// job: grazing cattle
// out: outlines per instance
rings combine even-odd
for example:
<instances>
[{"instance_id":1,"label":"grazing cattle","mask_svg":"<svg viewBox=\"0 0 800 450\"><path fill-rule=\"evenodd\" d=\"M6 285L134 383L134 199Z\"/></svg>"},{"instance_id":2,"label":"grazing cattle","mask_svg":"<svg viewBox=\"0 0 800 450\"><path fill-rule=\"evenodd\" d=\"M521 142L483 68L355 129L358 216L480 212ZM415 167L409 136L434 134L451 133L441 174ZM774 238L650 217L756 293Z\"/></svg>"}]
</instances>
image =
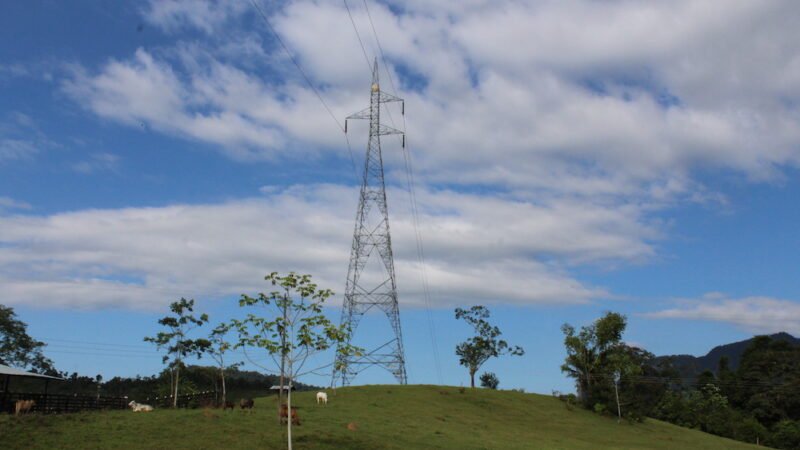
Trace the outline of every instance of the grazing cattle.
<instances>
[{"instance_id":1,"label":"grazing cattle","mask_svg":"<svg viewBox=\"0 0 800 450\"><path fill-rule=\"evenodd\" d=\"M288 419L289 414L288 413L288 407L286 404L282 404L280 410L280 419L281 423L285 423ZM301 425L298 414L297 413L296 408L292 408L291 413L291 419L293 425Z\"/></svg>"},{"instance_id":2,"label":"grazing cattle","mask_svg":"<svg viewBox=\"0 0 800 450\"><path fill-rule=\"evenodd\" d=\"M134 401L131 401L128 405L132 410L134 412L149 412L153 411L153 407L149 405L145 404L140 404Z\"/></svg>"},{"instance_id":3,"label":"grazing cattle","mask_svg":"<svg viewBox=\"0 0 800 450\"><path fill-rule=\"evenodd\" d=\"M230 401L225 401L222 406L223 406L223 410L225 410L229 409L234 410L235 406L234 402Z\"/></svg>"},{"instance_id":4,"label":"grazing cattle","mask_svg":"<svg viewBox=\"0 0 800 450\"><path fill-rule=\"evenodd\" d=\"M242 410L247 409L251 412L254 406L254 400L251 398L242 398L240 401L240 407Z\"/></svg>"},{"instance_id":5,"label":"grazing cattle","mask_svg":"<svg viewBox=\"0 0 800 450\"><path fill-rule=\"evenodd\" d=\"M320 403L327 404L327 402L328 398L326 393L324 392L318 392L316 395L316 399L318 404Z\"/></svg>"},{"instance_id":6,"label":"grazing cattle","mask_svg":"<svg viewBox=\"0 0 800 450\"><path fill-rule=\"evenodd\" d=\"M35 404L35 400L18 400L15 404L15 415L25 414L31 411L31 410Z\"/></svg>"}]
</instances>

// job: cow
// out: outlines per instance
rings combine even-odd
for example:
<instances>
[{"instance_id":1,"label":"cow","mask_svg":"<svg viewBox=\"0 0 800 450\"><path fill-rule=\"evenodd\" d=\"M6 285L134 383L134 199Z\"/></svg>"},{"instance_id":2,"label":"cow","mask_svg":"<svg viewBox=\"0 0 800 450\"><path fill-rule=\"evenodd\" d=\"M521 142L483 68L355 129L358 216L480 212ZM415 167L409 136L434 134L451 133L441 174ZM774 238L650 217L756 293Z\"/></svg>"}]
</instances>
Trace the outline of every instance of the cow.
<instances>
[{"instance_id":1,"label":"cow","mask_svg":"<svg viewBox=\"0 0 800 450\"><path fill-rule=\"evenodd\" d=\"M154 408L152 406L145 404L141 404L134 401L130 401L128 405L132 410L134 412L149 412L153 411Z\"/></svg>"},{"instance_id":2,"label":"cow","mask_svg":"<svg viewBox=\"0 0 800 450\"><path fill-rule=\"evenodd\" d=\"M289 414L288 413L288 407L286 404L282 404L280 410L280 420L283 425L288 419ZM296 408L291 408L291 419L293 425L301 425L299 417L297 413Z\"/></svg>"},{"instance_id":3,"label":"cow","mask_svg":"<svg viewBox=\"0 0 800 450\"><path fill-rule=\"evenodd\" d=\"M235 406L234 402L230 401L226 401L222 404L223 410L225 410L229 409L234 410Z\"/></svg>"},{"instance_id":4,"label":"cow","mask_svg":"<svg viewBox=\"0 0 800 450\"><path fill-rule=\"evenodd\" d=\"M35 404L35 400L18 400L15 404L15 415L25 414L31 411Z\"/></svg>"},{"instance_id":5,"label":"cow","mask_svg":"<svg viewBox=\"0 0 800 450\"><path fill-rule=\"evenodd\" d=\"M327 394L324 392L319 391L316 395L317 404L321 403L326 404L327 404L328 398Z\"/></svg>"},{"instance_id":6,"label":"cow","mask_svg":"<svg viewBox=\"0 0 800 450\"><path fill-rule=\"evenodd\" d=\"M250 413L253 409L254 405L254 400L251 398L242 398L240 401L240 406L241 410L248 409Z\"/></svg>"}]
</instances>

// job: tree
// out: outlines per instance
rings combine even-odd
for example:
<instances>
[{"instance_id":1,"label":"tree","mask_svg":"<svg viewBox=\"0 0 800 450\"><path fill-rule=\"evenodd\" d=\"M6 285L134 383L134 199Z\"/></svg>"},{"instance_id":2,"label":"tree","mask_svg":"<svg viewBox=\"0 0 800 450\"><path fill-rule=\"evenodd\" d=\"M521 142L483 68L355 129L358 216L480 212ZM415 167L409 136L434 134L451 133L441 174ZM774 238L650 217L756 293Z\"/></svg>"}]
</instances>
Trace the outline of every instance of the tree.
<instances>
[{"instance_id":1,"label":"tree","mask_svg":"<svg viewBox=\"0 0 800 450\"><path fill-rule=\"evenodd\" d=\"M475 388L475 374L486 361L493 357L498 357L503 355L520 356L524 354L524 350L518 346L511 347L505 340L499 339L502 333L497 326L493 326L486 320L491 316L489 311L485 306L477 305L467 310L460 308L455 308L455 319L462 319L472 326L477 335L457 345L456 354L460 359L460 364L468 368L472 388Z\"/></svg>"},{"instance_id":2,"label":"tree","mask_svg":"<svg viewBox=\"0 0 800 450\"><path fill-rule=\"evenodd\" d=\"M27 324L17 319L13 308L0 305L0 364L31 370L35 372L53 375L58 375L53 366L53 362L44 356L42 350L46 344L36 340L27 334Z\"/></svg>"},{"instance_id":3,"label":"tree","mask_svg":"<svg viewBox=\"0 0 800 450\"><path fill-rule=\"evenodd\" d=\"M221 397L220 401L223 406L226 401L226 390L225 371L231 368L238 367L242 363L226 364L225 359L226 353L233 349L233 344L227 341L226 337L233 325L222 323L212 330L207 341L199 344L206 349L206 353L215 361L219 370L219 375L221 386Z\"/></svg>"},{"instance_id":4,"label":"tree","mask_svg":"<svg viewBox=\"0 0 800 450\"><path fill-rule=\"evenodd\" d=\"M609 364L613 362L619 365L620 361L612 356L621 352L621 339L626 326L626 317L617 313L609 312L589 326L584 326L577 334L574 327L568 324L562 325L562 331L565 336L565 345L567 352L567 356L560 370L576 380L576 385L580 401L587 407L592 408L595 403L592 393L595 384L601 381L608 385L608 380L613 379L613 370Z\"/></svg>"},{"instance_id":5,"label":"tree","mask_svg":"<svg viewBox=\"0 0 800 450\"><path fill-rule=\"evenodd\" d=\"M163 349L167 352L162 359L165 364L169 362L168 366L172 369L175 375L172 388L173 402L173 408L177 406L177 401L179 390L179 375L183 361L187 356L194 355L200 358L207 349L209 342L204 339L193 340L188 337L190 331L208 322L208 315L202 314L198 317L194 317L194 300L181 299L171 304L170 309L173 314L158 320L159 324L167 328L167 331L160 332L154 337L145 337L144 341L156 344L159 350Z\"/></svg>"},{"instance_id":6,"label":"tree","mask_svg":"<svg viewBox=\"0 0 800 450\"><path fill-rule=\"evenodd\" d=\"M320 368L303 371L304 365L311 355L335 347L342 356L357 354L361 350L349 345L349 330L344 326L335 326L322 312L323 303L334 294L330 289L319 289L311 280L311 275L299 275L292 272L285 276L279 276L277 272L273 272L264 278L279 289L268 294L261 293L254 297L242 295L239 306L264 306L273 308L273 314L269 317L260 317L251 313L243 320L232 320L232 326L239 332L239 340L235 347L255 347L266 351L277 367L281 367L281 375L288 379L287 408L291 412L291 389L295 379ZM287 443L289 450L292 450L291 418L287 422Z\"/></svg>"},{"instance_id":7,"label":"tree","mask_svg":"<svg viewBox=\"0 0 800 450\"><path fill-rule=\"evenodd\" d=\"M480 383L482 387L491 389L496 390L499 385L499 379L494 373L490 372L484 372L480 377Z\"/></svg>"}]
</instances>

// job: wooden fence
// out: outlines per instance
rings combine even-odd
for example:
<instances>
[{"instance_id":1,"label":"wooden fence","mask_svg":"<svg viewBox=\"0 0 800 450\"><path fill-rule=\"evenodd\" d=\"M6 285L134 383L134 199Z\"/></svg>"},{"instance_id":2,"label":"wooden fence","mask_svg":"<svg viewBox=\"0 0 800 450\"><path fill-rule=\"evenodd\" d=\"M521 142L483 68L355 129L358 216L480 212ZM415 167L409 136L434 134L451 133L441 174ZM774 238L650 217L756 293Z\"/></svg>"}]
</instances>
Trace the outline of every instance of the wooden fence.
<instances>
[{"instance_id":1,"label":"wooden fence","mask_svg":"<svg viewBox=\"0 0 800 450\"><path fill-rule=\"evenodd\" d=\"M179 395L177 399L177 407L182 408L211 407L215 406L217 402L217 393L214 391L204 391L195 393ZM140 403L148 404L155 407L168 408L173 406L173 396L168 396L159 396L146 398L142 401L137 399L136 401Z\"/></svg>"},{"instance_id":2,"label":"wooden fence","mask_svg":"<svg viewBox=\"0 0 800 450\"><path fill-rule=\"evenodd\" d=\"M36 402L30 412L51 414L56 413L65 413L96 410L117 410L129 408L128 403L132 400L127 397L111 397L83 395L28 393L20 393L11 392L7 393L0 393L0 412L14 413L17 400L32 400ZM212 406L216 405L216 394L213 390L191 394L179 395L177 403L179 408L188 408ZM172 396L164 396L142 399L133 399L138 402L148 404L158 408L169 408L173 405Z\"/></svg>"},{"instance_id":3,"label":"wooden fence","mask_svg":"<svg viewBox=\"0 0 800 450\"><path fill-rule=\"evenodd\" d=\"M32 400L35 402L31 412L46 413L64 413L91 410L100 410L123 409L128 407L128 399L123 397L102 397L82 395L29 393L19 393L11 392L4 395L0 393L0 411L13 413L15 409L15 405L18 400Z\"/></svg>"}]
</instances>

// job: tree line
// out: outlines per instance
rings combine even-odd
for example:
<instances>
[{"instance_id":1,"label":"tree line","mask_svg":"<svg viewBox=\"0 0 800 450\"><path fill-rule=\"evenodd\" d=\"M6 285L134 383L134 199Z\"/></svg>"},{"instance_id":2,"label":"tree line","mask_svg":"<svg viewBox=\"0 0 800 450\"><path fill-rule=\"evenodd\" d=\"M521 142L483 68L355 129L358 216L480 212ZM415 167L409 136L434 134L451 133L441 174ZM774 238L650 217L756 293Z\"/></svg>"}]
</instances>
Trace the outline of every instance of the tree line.
<instances>
[{"instance_id":1,"label":"tree line","mask_svg":"<svg viewBox=\"0 0 800 450\"><path fill-rule=\"evenodd\" d=\"M563 401L576 403L599 414L612 415L632 421L640 421L650 417L734 439L784 449L800 450L800 346L765 336L757 336L745 351L738 369L732 370L726 357L721 358L716 373L707 370L694 379L683 379L669 360L659 360L650 352L625 343L622 338L627 325L627 317L611 311L591 324L577 329L566 323L562 328L567 355L561 370L575 380L577 395L560 395Z\"/></svg>"}]
</instances>

